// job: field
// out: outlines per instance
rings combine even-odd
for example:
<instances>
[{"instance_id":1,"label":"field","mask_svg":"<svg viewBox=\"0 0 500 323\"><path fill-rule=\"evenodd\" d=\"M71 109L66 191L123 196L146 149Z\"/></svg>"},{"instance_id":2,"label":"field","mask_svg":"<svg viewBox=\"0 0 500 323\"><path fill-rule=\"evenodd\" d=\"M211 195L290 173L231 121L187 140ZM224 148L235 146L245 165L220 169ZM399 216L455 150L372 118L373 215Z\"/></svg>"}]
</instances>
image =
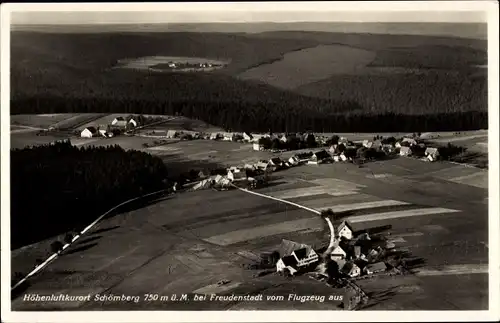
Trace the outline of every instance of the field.
<instances>
[{"instance_id":1,"label":"field","mask_svg":"<svg viewBox=\"0 0 500 323\"><path fill-rule=\"evenodd\" d=\"M98 310L193 309L193 302L147 302L141 299L137 303L89 301L65 303L22 302L22 293L90 295L92 300L96 294L131 295L156 294L160 295L206 293L235 294L239 295L305 292L328 296L332 292L327 286L304 277L290 280L273 274L255 278L256 271L242 268L263 251L273 251L283 238L322 247L329 241L324 223L317 215L290 205L237 190L221 192L207 190L179 194L155 202L139 210L127 212L107 218L31 281L13 303L13 310ZM356 230L389 226L390 237L398 249L410 251L413 258L420 260L412 275L359 281L359 285L370 296L369 309L377 310L400 309L448 309L479 310L488 308L487 290L488 252L486 189L454 183L441 179L436 175L446 171L452 176L460 176L462 167L441 163L430 164L406 158L373 163L364 168L343 164L297 167L276 174L273 185L257 191L317 209L331 207L335 210L347 212ZM306 309L338 309L336 303L282 303L241 301L237 302L196 302L196 309L274 309L278 306ZM48 252L41 246L13 251L13 271L26 271L36 258ZM229 284L215 287L215 283L223 278L229 280ZM384 178L373 174L387 174Z\"/></svg>"},{"instance_id":2,"label":"field","mask_svg":"<svg viewBox=\"0 0 500 323\"><path fill-rule=\"evenodd\" d=\"M363 111L388 111L411 114L465 111L486 111L486 40L478 39L413 35L367 34L303 31L288 31L280 31L244 34L240 33L155 32L133 33L69 33L14 31L12 35L12 80L13 98L18 99L43 95L77 98L137 98L166 102L234 102L238 100L250 104L282 104L288 107L304 108L329 112L341 112L340 102L357 102ZM145 73L133 70L113 69L121 60L135 60L142 66L148 57L183 57L188 58L205 57L230 63L225 68L207 73Z\"/></svg>"}]
</instances>

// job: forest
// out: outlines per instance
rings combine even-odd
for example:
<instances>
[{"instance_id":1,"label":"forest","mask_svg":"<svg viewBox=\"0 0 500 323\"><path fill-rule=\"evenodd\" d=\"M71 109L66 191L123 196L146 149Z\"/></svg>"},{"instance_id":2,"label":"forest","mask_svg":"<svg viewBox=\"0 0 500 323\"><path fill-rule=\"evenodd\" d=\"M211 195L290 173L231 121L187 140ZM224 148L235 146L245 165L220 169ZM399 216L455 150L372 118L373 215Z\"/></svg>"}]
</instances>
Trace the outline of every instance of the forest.
<instances>
[{"instance_id":1,"label":"forest","mask_svg":"<svg viewBox=\"0 0 500 323\"><path fill-rule=\"evenodd\" d=\"M71 231L80 231L98 216L123 201L152 192L167 188L167 169L161 159L146 153L137 151L126 151L117 145L105 147L75 147L68 140L54 144L11 150L11 248L14 249L56 235Z\"/></svg>"},{"instance_id":2,"label":"forest","mask_svg":"<svg viewBox=\"0 0 500 323\"><path fill-rule=\"evenodd\" d=\"M275 101L260 104L241 100L237 101L207 100L203 101L185 100L174 101L151 99L72 98L53 96L40 96L25 98L14 98L11 102L11 114L68 113L124 113L170 115L181 115L189 118L196 119L224 128L228 131L275 132L395 132L476 130L488 128L488 111L458 111L443 113L416 115L400 114L392 112L383 113L359 111L359 106L356 102L350 101L339 102L336 111L347 111L343 113L336 113L312 109L305 105L299 105L289 106L286 101Z\"/></svg>"}]
</instances>

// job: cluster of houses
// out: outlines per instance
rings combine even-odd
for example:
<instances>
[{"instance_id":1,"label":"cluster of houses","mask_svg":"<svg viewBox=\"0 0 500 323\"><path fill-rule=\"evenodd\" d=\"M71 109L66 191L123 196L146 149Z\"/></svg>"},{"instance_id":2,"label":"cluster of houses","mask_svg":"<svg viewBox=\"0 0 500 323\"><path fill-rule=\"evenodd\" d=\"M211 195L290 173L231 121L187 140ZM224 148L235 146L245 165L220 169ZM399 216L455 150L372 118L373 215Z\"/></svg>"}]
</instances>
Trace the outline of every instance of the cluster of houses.
<instances>
[{"instance_id":1,"label":"cluster of houses","mask_svg":"<svg viewBox=\"0 0 500 323\"><path fill-rule=\"evenodd\" d=\"M136 118L132 117L125 118L120 116L115 118L110 124L99 125L95 126L89 126L84 129L79 133L82 138L107 137L108 138L113 137L122 133L129 129L137 127L140 124Z\"/></svg>"},{"instance_id":2,"label":"cluster of houses","mask_svg":"<svg viewBox=\"0 0 500 323\"><path fill-rule=\"evenodd\" d=\"M370 236L366 233L361 233L355 237L355 232L352 226L349 222L345 221L336 227L335 243L329 255L331 261L336 262L338 274L341 276L353 278L371 275L388 271L388 265L382 260L386 254L386 250L394 248L394 244L390 242L386 243L383 247L379 245L375 247L370 240ZM276 271L281 274L293 276L298 273L316 269L320 258L312 246L287 240L283 240L279 251L281 256L276 265Z\"/></svg>"}]
</instances>

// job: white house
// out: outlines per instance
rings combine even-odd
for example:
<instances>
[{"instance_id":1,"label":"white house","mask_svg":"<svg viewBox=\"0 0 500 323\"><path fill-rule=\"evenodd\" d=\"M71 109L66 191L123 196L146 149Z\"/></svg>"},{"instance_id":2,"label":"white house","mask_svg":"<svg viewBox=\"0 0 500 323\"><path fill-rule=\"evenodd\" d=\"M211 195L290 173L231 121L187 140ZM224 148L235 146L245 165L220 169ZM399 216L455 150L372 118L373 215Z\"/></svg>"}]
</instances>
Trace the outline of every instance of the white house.
<instances>
[{"instance_id":1,"label":"white house","mask_svg":"<svg viewBox=\"0 0 500 323\"><path fill-rule=\"evenodd\" d=\"M386 264L383 262L377 262L379 263L371 264L367 265L364 270L365 270L366 274L368 274L368 275L376 273L385 271L387 268Z\"/></svg>"},{"instance_id":2,"label":"white house","mask_svg":"<svg viewBox=\"0 0 500 323\"><path fill-rule=\"evenodd\" d=\"M305 244L301 244L293 241L283 239L280 248L280 254L282 257L277 264L277 272L283 272L285 268L289 269L292 275L301 268L317 262L319 259L318 255L311 246Z\"/></svg>"},{"instance_id":3,"label":"white house","mask_svg":"<svg viewBox=\"0 0 500 323\"><path fill-rule=\"evenodd\" d=\"M332 155L333 154L336 152L337 145L332 145L329 147L329 151Z\"/></svg>"},{"instance_id":4,"label":"white house","mask_svg":"<svg viewBox=\"0 0 500 323\"><path fill-rule=\"evenodd\" d=\"M293 156L288 159L288 163L293 166L296 165L300 164L299 163L299 159L295 156Z\"/></svg>"},{"instance_id":5,"label":"white house","mask_svg":"<svg viewBox=\"0 0 500 323\"><path fill-rule=\"evenodd\" d=\"M130 126L135 127L139 126L138 125L138 122L133 118L131 118L128 122Z\"/></svg>"},{"instance_id":6,"label":"white house","mask_svg":"<svg viewBox=\"0 0 500 323\"><path fill-rule=\"evenodd\" d=\"M330 256L332 260L341 259L345 259L346 257L346 253L338 244L331 253Z\"/></svg>"},{"instance_id":7,"label":"white house","mask_svg":"<svg viewBox=\"0 0 500 323\"><path fill-rule=\"evenodd\" d=\"M340 160L340 156L338 155L334 155L333 158L334 162L339 162Z\"/></svg>"},{"instance_id":8,"label":"white house","mask_svg":"<svg viewBox=\"0 0 500 323\"><path fill-rule=\"evenodd\" d=\"M313 164L317 164L324 163L331 156L325 150L321 150L314 153L313 154L308 162L308 163Z\"/></svg>"},{"instance_id":9,"label":"white house","mask_svg":"<svg viewBox=\"0 0 500 323\"><path fill-rule=\"evenodd\" d=\"M169 138L174 138L178 136L179 135L178 131L174 130L168 130L167 133L166 137Z\"/></svg>"},{"instance_id":10,"label":"white house","mask_svg":"<svg viewBox=\"0 0 500 323\"><path fill-rule=\"evenodd\" d=\"M259 151L263 150L263 146L262 146L258 143L253 143L253 150L255 151Z\"/></svg>"},{"instance_id":11,"label":"white house","mask_svg":"<svg viewBox=\"0 0 500 323\"><path fill-rule=\"evenodd\" d=\"M282 162L283 163L279 157L273 157L275 158L271 158L268 163L269 163L270 166L273 166L278 167L282 166Z\"/></svg>"},{"instance_id":12,"label":"white house","mask_svg":"<svg viewBox=\"0 0 500 323\"><path fill-rule=\"evenodd\" d=\"M373 142L368 140L364 140L362 144L364 147L368 148L372 148Z\"/></svg>"},{"instance_id":13,"label":"white house","mask_svg":"<svg viewBox=\"0 0 500 323\"><path fill-rule=\"evenodd\" d=\"M403 142L407 142L410 146L417 145L417 141L415 139L411 138L403 138L402 142L405 143Z\"/></svg>"},{"instance_id":14,"label":"white house","mask_svg":"<svg viewBox=\"0 0 500 323\"><path fill-rule=\"evenodd\" d=\"M437 148L432 148L428 147L430 148L426 148L425 153L426 156L429 161L436 161L439 157L439 152Z\"/></svg>"},{"instance_id":15,"label":"white house","mask_svg":"<svg viewBox=\"0 0 500 323\"><path fill-rule=\"evenodd\" d=\"M227 178L232 181L238 181L245 180L246 178L246 173L245 171L241 172L243 171L230 170L228 173Z\"/></svg>"},{"instance_id":16,"label":"white house","mask_svg":"<svg viewBox=\"0 0 500 323\"><path fill-rule=\"evenodd\" d=\"M111 125L118 127L126 127L127 123L127 121L122 117L117 117L112 121Z\"/></svg>"},{"instance_id":17,"label":"white house","mask_svg":"<svg viewBox=\"0 0 500 323\"><path fill-rule=\"evenodd\" d=\"M345 274L350 277L355 277L360 276L361 272L361 270L355 263L351 262L346 262L341 269L341 272Z\"/></svg>"},{"instance_id":18,"label":"white house","mask_svg":"<svg viewBox=\"0 0 500 323\"><path fill-rule=\"evenodd\" d=\"M412 153L412 151L410 147L409 147L404 146L400 148L400 156L410 156Z\"/></svg>"},{"instance_id":19,"label":"white house","mask_svg":"<svg viewBox=\"0 0 500 323\"><path fill-rule=\"evenodd\" d=\"M381 150L383 145L382 144L381 140L376 140L372 142L372 144L371 148L375 149L376 150Z\"/></svg>"},{"instance_id":20,"label":"white house","mask_svg":"<svg viewBox=\"0 0 500 323\"><path fill-rule=\"evenodd\" d=\"M281 273L287 270L289 271L291 275L294 275L298 270L297 262L296 258L292 255L288 255L290 256L286 256L279 259L276 265L277 272Z\"/></svg>"},{"instance_id":21,"label":"white house","mask_svg":"<svg viewBox=\"0 0 500 323\"><path fill-rule=\"evenodd\" d=\"M340 156L340 159L343 161L347 161L348 159L345 155L343 151Z\"/></svg>"},{"instance_id":22,"label":"white house","mask_svg":"<svg viewBox=\"0 0 500 323\"><path fill-rule=\"evenodd\" d=\"M210 140L217 140L221 138L223 136L219 133L212 133L210 136Z\"/></svg>"},{"instance_id":23,"label":"white house","mask_svg":"<svg viewBox=\"0 0 500 323\"><path fill-rule=\"evenodd\" d=\"M224 133L223 136L223 141L232 141L233 137L233 133L232 133L226 132L228 133Z\"/></svg>"},{"instance_id":24,"label":"white house","mask_svg":"<svg viewBox=\"0 0 500 323\"><path fill-rule=\"evenodd\" d=\"M344 221L338 226L337 230L339 239L340 237L344 237L347 239L351 240L353 237L353 233L354 231L352 226L348 221Z\"/></svg>"},{"instance_id":25,"label":"white house","mask_svg":"<svg viewBox=\"0 0 500 323\"><path fill-rule=\"evenodd\" d=\"M251 142L253 139L254 138L252 134L247 132L244 132L243 135L243 139L248 142Z\"/></svg>"},{"instance_id":26,"label":"white house","mask_svg":"<svg viewBox=\"0 0 500 323\"><path fill-rule=\"evenodd\" d=\"M108 137L107 132L107 130L106 129L102 129L100 127L98 131L100 135L104 137Z\"/></svg>"},{"instance_id":27,"label":"white house","mask_svg":"<svg viewBox=\"0 0 500 323\"><path fill-rule=\"evenodd\" d=\"M97 129L97 128L91 126L86 128L82 131L81 132L81 137L84 138L91 138L97 136L99 133Z\"/></svg>"}]
</instances>

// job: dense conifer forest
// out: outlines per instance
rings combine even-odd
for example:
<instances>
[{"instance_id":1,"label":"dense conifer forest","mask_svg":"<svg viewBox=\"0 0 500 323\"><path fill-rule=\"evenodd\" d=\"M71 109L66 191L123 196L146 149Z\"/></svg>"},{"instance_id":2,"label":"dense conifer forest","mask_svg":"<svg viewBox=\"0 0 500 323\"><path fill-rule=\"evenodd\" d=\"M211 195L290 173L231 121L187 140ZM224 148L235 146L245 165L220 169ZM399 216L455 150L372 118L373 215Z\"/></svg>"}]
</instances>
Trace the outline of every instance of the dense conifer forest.
<instances>
[{"instance_id":1,"label":"dense conifer forest","mask_svg":"<svg viewBox=\"0 0 500 323\"><path fill-rule=\"evenodd\" d=\"M403 132L426 131L442 131L488 129L488 115L486 111L474 111L441 113L420 115L411 115L392 113L379 113L355 112L360 109L358 103L350 101L338 103L338 111L346 111L350 110L354 112L332 113L308 108L307 104L290 106L285 102L270 102L266 104L259 104L243 101L170 101L148 100L80 98L46 97L33 97L22 99L14 99L11 103L11 112L20 114L55 113L129 113L179 115L204 121L231 131L256 131L266 132L270 130L275 132L296 131L331 132L386 132L399 131Z\"/></svg>"},{"instance_id":2,"label":"dense conifer forest","mask_svg":"<svg viewBox=\"0 0 500 323\"><path fill-rule=\"evenodd\" d=\"M12 249L72 230L81 230L98 216L117 204L134 197L166 188L167 169L161 159L146 153L135 151L126 151L118 146L77 148L68 141L48 145L11 150L11 244Z\"/></svg>"}]
</instances>

